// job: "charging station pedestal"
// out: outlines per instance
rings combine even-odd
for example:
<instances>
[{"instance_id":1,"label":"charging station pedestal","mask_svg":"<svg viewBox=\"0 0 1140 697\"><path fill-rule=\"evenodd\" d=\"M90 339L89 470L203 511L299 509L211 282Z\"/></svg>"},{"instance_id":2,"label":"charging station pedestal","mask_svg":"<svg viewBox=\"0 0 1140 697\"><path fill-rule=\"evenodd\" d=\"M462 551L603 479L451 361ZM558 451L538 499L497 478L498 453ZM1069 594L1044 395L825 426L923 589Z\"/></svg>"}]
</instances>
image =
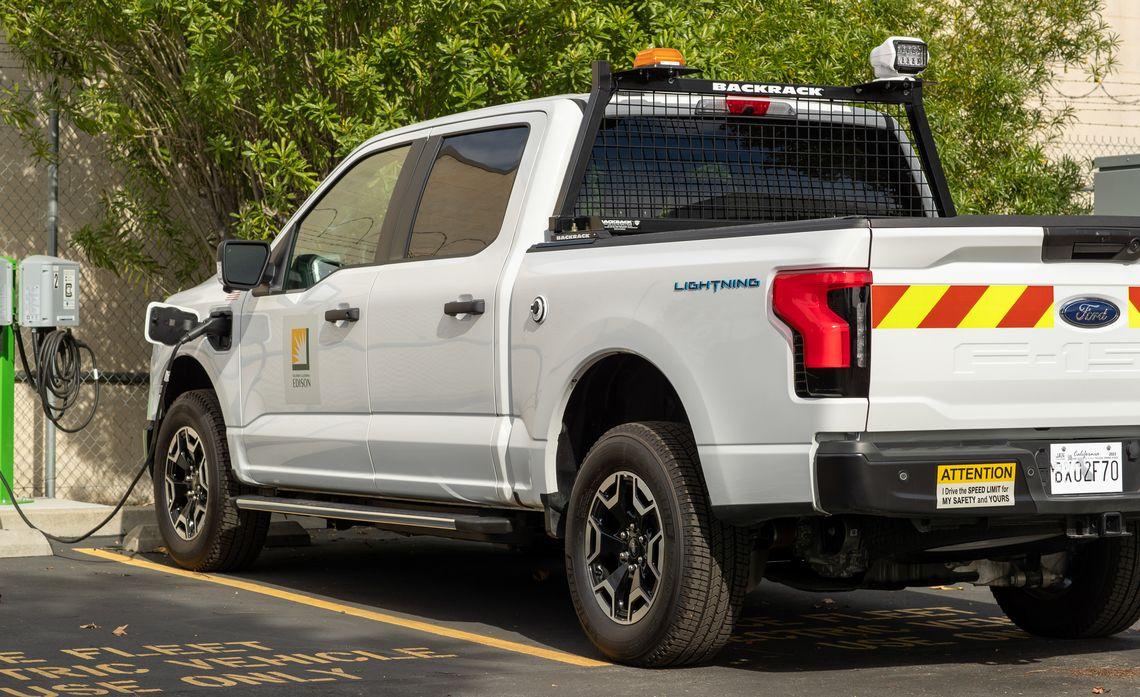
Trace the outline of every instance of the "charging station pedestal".
<instances>
[{"instance_id":1,"label":"charging station pedestal","mask_svg":"<svg viewBox=\"0 0 1140 697\"><path fill-rule=\"evenodd\" d=\"M0 326L0 471L11 484L14 480L14 408L15 352L13 327L9 325ZM0 486L0 505L13 503L6 490Z\"/></svg>"},{"instance_id":2,"label":"charging station pedestal","mask_svg":"<svg viewBox=\"0 0 1140 697\"><path fill-rule=\"evenodd\" d=\"M0 471L6 480L14 486L14 394L15 372L15 350L13 318L14 312L13 295L14 291L13 262L9 259L0 257ZM0 505L13 503L6 490L0 486Z\"/></svg>"}]
</instances>

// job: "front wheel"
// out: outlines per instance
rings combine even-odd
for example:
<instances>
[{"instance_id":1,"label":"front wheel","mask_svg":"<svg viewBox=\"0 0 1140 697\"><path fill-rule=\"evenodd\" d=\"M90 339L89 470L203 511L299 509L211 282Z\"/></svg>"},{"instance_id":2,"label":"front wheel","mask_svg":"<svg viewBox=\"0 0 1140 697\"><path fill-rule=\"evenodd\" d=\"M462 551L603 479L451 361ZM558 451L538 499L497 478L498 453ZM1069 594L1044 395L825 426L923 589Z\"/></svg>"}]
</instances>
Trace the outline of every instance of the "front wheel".
<instances>
[{"instance_id":1,"label":"front wheel","mask_svg":"<svg viewBox=\"0 0 1140 697\"><path fill-rule=\"evenodd\" d=\"M1033 589L994 587L992 593L1005 614L1020 628L1030 633L1044 637L1078 639L1110 636L1128 629L1140 618L1140 527L1130 526L1131 536L1115 539L1099 540L1085 544L1074 553L1067 585L1057 589Z\"/></svg>"},{"instance_id":2,"label":"front wheel","mask_svg":"<svg viewBox=\"0 0 1140 697\"><path fill-rule=\"evenodd\" d=\"M266 538L270 517L268 513L238 510L233 500L245 490L232 472L221 411L214 393L208 389L185 392L177 398L163 420L155 448L152 472L158 525L169 555L179 566L196 571L218 571L239 569L252 563L260 552Z\"/></svg>"},{"instance_id":3,"label":"front wheel","mask_svg":"<svg viewBox=\"0 0 1140 697\"><path fill-rule=\"evenodd\" d=\"M567 520L566 563L571 595L582 626L593 643L610 659L639 666L683 665L708 660L728 641L747 587L750 553L749 538L745 530L722 523L713 517L699 469L696 448L688 427L673 422L626 423L605 433L588 453L574 486Z\"/></svg>"}]
</instances>

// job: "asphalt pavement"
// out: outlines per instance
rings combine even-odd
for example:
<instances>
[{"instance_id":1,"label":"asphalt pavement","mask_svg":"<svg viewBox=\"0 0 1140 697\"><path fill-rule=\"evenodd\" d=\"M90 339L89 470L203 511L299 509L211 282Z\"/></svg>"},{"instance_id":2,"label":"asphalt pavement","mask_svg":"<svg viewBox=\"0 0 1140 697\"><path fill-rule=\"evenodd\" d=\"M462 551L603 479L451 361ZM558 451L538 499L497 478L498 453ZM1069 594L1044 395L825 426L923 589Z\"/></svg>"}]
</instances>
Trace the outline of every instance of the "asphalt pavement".
<instances>
[{"instance_id":1,"label":"asphalt pavement","mask_svg":"<svg viewBox=\"0 0 1140 697\"><path fill-rule=\"evenodd\" d=\"M239 574L197 575L172 568L161 554L131 557L109 538L57 549L57 557L0 560L0 697L148 694L333 695L734 695L1123 695L1140 693L1140 635L1136 629L1113 639L1073 642L1040 640L1024 634L1005 619L986 590L961 585L899 592L805 593L765 582L751 595L730 646L710 665L679 669L641 670L607 664L583 637L571 606L559 555L517 551L493 545L398 536L364 528L316 533L310 547L268 549L253 569Z\"/></svg>"}]
</instances>

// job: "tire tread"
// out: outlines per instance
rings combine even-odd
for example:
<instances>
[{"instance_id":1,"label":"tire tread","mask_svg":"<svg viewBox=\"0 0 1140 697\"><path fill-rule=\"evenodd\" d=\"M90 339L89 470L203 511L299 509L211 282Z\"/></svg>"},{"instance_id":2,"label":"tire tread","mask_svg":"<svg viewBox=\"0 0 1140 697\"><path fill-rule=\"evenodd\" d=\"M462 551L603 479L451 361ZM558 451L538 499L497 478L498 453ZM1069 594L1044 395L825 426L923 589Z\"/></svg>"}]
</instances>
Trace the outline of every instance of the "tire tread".
<instances>
[{"instance_id":1,"label":"tire tread","mask_svg":"<svg viewBox=\"0 0 1140 697\"><path fill-rule=\"evenodd\" d=\"M679 505L681 543L685 550L675 617L660 641L645 654L629 663L647 667L687 665L704 662L716 655L730 638L746 592L750 567L751 537L748 530L721 522L713 515L700 469L698 452L689 427L685 424L670 422L632 422L615 427L602 436L590 451L609 438L623 436L634 438L655 453L665 467Z\"/></svg>"},{"instance_id":2,"label":"tire tread","mask_svg":"<svg viewBox=\"0 0 1140 697\"><path fill-rule=\"evenodd\" d=\"M270 524L270 514L238 509L234 503L234 498L252 491L235 478L232 470L224 420L216 396L212 390L193 390L181 394L177 400L190 403L204 416L218 455L215 471L222 474L220 485L210 493L220 495L221 500L217 510L222 511L218 531L210 542L208 550L199 562L192 565L194 571L230 571L245 568L254 562L263 548Z\"/></svg>"},{"instance_id":3,"label":"tire tread","mask_svg":"<svg viewBox=\"0 0 1140 697\"><path fill-rule=\"evenodd\" d=\"M1019 627L1032 634L1055 638L1079 639L1111 636L1126 630L1140 619L1140 527L1131 526L1132 536L1114 540L1102 540L1090 543L1077 553L1084 555L1073 585L1057 598L1038 597L1017 588L992 588L993 595L1004 612Z\"/></svg>"}]
</instances>

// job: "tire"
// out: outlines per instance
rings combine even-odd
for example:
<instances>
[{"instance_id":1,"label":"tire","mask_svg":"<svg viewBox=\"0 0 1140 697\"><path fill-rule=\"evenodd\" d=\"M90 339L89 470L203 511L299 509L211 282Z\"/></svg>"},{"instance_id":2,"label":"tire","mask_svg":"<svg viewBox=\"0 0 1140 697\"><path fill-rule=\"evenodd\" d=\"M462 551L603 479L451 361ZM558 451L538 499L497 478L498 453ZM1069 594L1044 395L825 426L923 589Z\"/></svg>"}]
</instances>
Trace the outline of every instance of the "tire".
<instances>
[{"instance_id":1,"label":"tire","mask_svg":"<svg viewBox=\"0 0 1140 697\"><path fill-rule=\"evenodd\" d=\"M224 571L248 567L259 555L268 532L270 513L238 510L233 502L236 497L249 491L234 476L231 468L224 422L216 397L210 389L185 392L177 398L163 419L154 454L152 475L158 525L169 556L181 567L196 571ZM190 489L204 492L205 500L190 501Z\"/></svg>"},{"instance_id":2,"label":"tire","mask_svg":"<svg viewBox=\"0 0 1140 697\"><path fill-rule=\"evenodd\" d=\"M712 516L691 432L686 425L663 422L621 424L604 434L587 454L572 490L567 522L566 565L571 596L582 627L595 646L613 661L645 667L694 664L711 659L728 641L745 595L749 572L751 538L747 531L721 522ZM624 562L611 561L623 551L638 569L613 584ZM618 541L627 521L641 529L636 543ZM634 514L620 512L631 499L638 499ZM656 505L643 515L649 493ZM636 580L641 592L624 591Z\"/></svg>"},{"instance_id":3,"label":"tire","mask_svg":"<svg viewBox=\"0 0 1140 697\"><path fill-rule=\"evenodd\" d=\"M1026 632L1043 637L1073 639L1104 637L1119 633L1131 627L1140 617L1140 531L1133 525L1131 537L1091 542L1078 549L1070 569L1071 583L1065 588L1058 591L1011 588L992 588L993 595L1009 619Z\"/></svg>"}]
</instances>

